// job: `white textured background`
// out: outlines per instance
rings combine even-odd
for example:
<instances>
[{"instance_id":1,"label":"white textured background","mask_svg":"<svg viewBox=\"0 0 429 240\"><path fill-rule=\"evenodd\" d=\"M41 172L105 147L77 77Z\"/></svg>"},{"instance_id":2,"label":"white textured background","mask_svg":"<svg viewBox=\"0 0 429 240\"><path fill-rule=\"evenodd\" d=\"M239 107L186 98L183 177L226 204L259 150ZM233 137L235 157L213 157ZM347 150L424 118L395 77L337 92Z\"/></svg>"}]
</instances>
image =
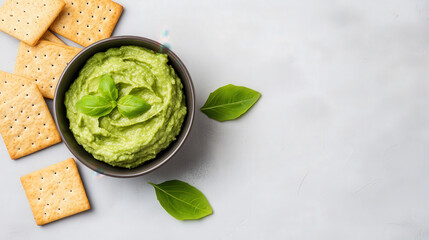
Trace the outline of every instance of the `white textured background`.
<instances>
[{"instance_id":1,"label":"white textured background","mask_svg":"<svg viewBox=\"0 0 429 240\"><path fill-rule=\"evenodd\" d=\"M179 153L168 164L148 175L132 179L120 179L98 176L79 163L79 167L93 210L41 227L37 227L18 177L73 156L62 143L16 161L10 160L2 139L0 142L0 239L268 239L429 239L429 0L369 0L353 1L327 0L243 1L221 0L212 1L190 0L118 0L125 10L113 35L138 35L161 41L162 32L168 29L169 35L166 40L186 64L194 80L198 108L203 105L209 93L219 87L230 83L247 86L261 92L263 96L250 112L238 120L221 123L209 119L198 110L194 127L188 140ZM215 212L204 220L182 222L170 217L160 206L148 181L158 183L172 179L184 180L197 187L207 196ZM12 72L19 42L6 34L0 33L0 70Z\"/></svg>"}]
</instances>

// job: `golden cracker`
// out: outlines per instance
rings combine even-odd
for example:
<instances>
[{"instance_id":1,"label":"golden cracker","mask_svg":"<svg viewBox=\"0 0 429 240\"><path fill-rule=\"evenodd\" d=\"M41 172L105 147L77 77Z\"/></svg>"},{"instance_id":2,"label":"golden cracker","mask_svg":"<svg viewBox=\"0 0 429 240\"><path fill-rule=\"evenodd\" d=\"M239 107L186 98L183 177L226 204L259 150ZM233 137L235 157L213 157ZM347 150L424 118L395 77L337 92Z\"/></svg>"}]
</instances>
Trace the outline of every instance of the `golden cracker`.
<instances>
[{"instance_id":1,"label":"golden cracker","mask_svg":"<svg viewBox=\"0 0 429 240\"><path fill-rule=\"evenodd\" d=\"M42 225L70 216L90 209L90 205L75 162L72 158L66 160L42 169L21 177L21 182L32 210L37 225Z\"/></svg>"},{"instance_id":2,"label":"golden cracker","mask_svg":"<svg viewBox=\"0 0 429 240\"><path fill-rule=\"evenodd\" d=\"M0 106L10 101L20 93L25 90L29 87L29 85L33 84L32 81L24 77L19 76L11 74L6 72L0 71Z\"/></svg>"},{"instance_id":3,"label":"golden cracker","mask_svg":"<svg viewBox=\"0 0 429 240\"><path fill-rule=\"evenodd\" d=\"M18 96L14 97L0 105L0 133L2 136L9 154L12 159L17 159L35 152L60 142L61 139L48 108L37 86L29 80L27 80L28 84L24 84L18 85L15 89L12 85L8 91L15 94L19 92ZM0 85L4 84L4 80L0 79ZM7 87L3 86L0 88L4 89Z\"/></svg>"},{"instance_id":4,"label":"golden cracker","mask_svg":"<svg viewBox=\"0 0 429 240\"><path fill-rule=\"evenodd\" d=\"M62 44L66 45L65 44L65 43L54 34L51 31L47 30L44 35L43 35L41 39L57 43Z\"/></svg>"},{"instance_id":5,"label":"golden cracker","mask_svg":"<svg viewBox=\"0 0 429 240\"><path fill-rule=\"evenodd\" d=\"M85 47L100 40L110 37L122 12L123 8L121 5L110 0L65 0L66 4L58 17L50 27L51 30Z\"/></svg>"},{"instance_id":6,"label":"golden cracker","mask_svg":"<svg viewBox=\"0 0 429 240\"><path fill-rule=\"evenodd\" d=\"M40 91L44 97L53 99L56 87L59 79L64 69L71 60L81 49L65 45L43 40L42 40L35 46L30 46L22 42L20 43L14 71L14 74L20 75L26 77L35 81L38 86Z\"/></svg>"},{"instance_id":7,"label":"golden cracker","mask_svg":"<svg viewBox=\"0 0 429 240\"><path fill-rule=\"evenodd\" d=\"M0 30L30 45L34 46L46 31L60 13L65 4L62 0L8 0L0 7Z\"/></svg>"}]
</instances>

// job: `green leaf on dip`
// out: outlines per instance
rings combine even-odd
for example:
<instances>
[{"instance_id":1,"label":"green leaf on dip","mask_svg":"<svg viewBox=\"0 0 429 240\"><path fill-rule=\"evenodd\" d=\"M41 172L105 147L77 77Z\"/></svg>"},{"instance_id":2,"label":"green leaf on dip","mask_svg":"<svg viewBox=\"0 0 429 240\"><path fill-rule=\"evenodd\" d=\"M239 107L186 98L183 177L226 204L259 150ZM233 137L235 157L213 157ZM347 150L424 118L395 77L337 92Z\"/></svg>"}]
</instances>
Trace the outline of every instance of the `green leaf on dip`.
<instances>
[{"instance_id":1,"label":"green leaf on dip","mask_svg":"<svg viewBox=\"0 0 429 240\"><path fill-rule=\"evenodd\" d=\"M248 111L253 105L257 102L261 95L260 93L251 89L244 87L230 84L217 89L211 93L208 98L201 110L204 113L210 118L220 121L232 120L237 118Z\"/></svg>"},{"instance_id":2,"label":"green leaf on dip","mask_svg":"<svg viewBox=\"0 0 429 240\"><path fill-rule=\"evenodd\" d=\"M118 104L118 109L121 114L126 117L130 118L135 117L145 112L150 109L151 106L147 103L141 98L136 96L131 95L127 95L119 99Z\"/></svg>"},{"instance_id":3,"label":"green leaf on dip","mask_svg":"<svg viewBox=\"0 0 429 240\"><path fill-rule=\"evenodd\" d=\"M106 74L105 74L101 76L100 83L98 89L102 96L113 101L116 101L118 97L118 90L116 87L116 85L113 79L110 75Z\"/></svg>"},{"instance_id":4,"label":"green leaf on dip","mask_svg":"<svg viewBox=\"0 0 429 240\"><path fill-rule=\"evenodd\" d=\"M115 107L115 103L110 101L103 97L91 95L87 95L83 97L76 103L76 105L77 109L83 113L89 116L95 117L99 117L104 116L110 113Z\"/></svg>"},{"instance_id":5,"label":"green leaf on dip","mask_svg":"<svg viewBox=\"0 0 429 240\"><path fill-rule=\"evenodd\" d=\"M157 198L163 208L171 215L175 218L179 220L190 220L199 219L204 217L213 213L213 211L205 196L196 188L184 182L177 180L173 180L158 184L148 183L155 188Z\"/></svg>"}]
</instances>

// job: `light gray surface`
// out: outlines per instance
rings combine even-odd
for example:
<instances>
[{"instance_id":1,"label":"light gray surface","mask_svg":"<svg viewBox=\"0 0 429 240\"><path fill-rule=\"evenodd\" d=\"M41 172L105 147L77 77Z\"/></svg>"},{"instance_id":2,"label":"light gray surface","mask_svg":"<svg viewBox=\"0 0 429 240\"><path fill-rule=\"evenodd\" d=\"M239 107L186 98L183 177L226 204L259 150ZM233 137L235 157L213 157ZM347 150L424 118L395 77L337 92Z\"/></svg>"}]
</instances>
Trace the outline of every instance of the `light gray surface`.
<instances>
[{"instance_id":1,"label":"light gray surface","mask_svg":"<svg viewBox=\"0 0 429 240\"><path fill-rule=\"evenodd\" d=\"M202 106L210 92L228 83L247 86L261 92L263 96L250 112L239 120L221 123L209 119L199 111L189 139L174 159L157 171L142 177L131 179L120 179L98 176L79 163L80 170L93 210L41 227L37 227L18 177L73 156L62 143L16 161L10 160L2 140L0 140L0 239L328 239L429 239L429 148L429 4L428 0L332 1L307 0L285 1L200 1L118 0L126 9L113 35L139 35L160 41L164 30L170 31L167 41L188 67L195 84L198 108ZM206 194L215 211L213 215L200 221L180 222L169 216L160 206L148 181L157 183L171 179L180 179L196 186ZM0 33L1 70L12 72L19 41Z\"/></svg>"}]
</instances>

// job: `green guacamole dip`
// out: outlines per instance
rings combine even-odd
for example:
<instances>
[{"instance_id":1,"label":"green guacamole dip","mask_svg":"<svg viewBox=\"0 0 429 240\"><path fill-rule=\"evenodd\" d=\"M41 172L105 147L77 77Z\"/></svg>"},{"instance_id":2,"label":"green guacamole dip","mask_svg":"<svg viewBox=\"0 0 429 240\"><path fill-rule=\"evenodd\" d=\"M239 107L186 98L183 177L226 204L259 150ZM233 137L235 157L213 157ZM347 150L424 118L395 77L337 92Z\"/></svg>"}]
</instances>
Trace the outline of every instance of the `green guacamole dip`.
<instances>
[{"instance_id":1,"label":"green guacamole dip","mask_svg":"<svg viewBox=\"0 0 429 240\"><path fill-rule=\"evenodd\" d=\"M65 104L71 129L77 142L81 145L98 160L103 161L113 166L128 168L134 168L149 160L155 158L158 153L169 146L179 133L187 111L182 82L168 62L167 55L154 52L145 48L134 46L123 46L119 48L112 48L104 52L98 53L89 59L80 72L78 77L65 94ZM146 112L134 118L129 118L122 116L116 107L109 115L97 118L88 116L80 112L75 105L84 95L99 95L98 90L100 78L103 74L109 74L114 80L119 92L119 98L130 94L140 97L150 104L151 108Z\"/></svg>"}]
</instances>

